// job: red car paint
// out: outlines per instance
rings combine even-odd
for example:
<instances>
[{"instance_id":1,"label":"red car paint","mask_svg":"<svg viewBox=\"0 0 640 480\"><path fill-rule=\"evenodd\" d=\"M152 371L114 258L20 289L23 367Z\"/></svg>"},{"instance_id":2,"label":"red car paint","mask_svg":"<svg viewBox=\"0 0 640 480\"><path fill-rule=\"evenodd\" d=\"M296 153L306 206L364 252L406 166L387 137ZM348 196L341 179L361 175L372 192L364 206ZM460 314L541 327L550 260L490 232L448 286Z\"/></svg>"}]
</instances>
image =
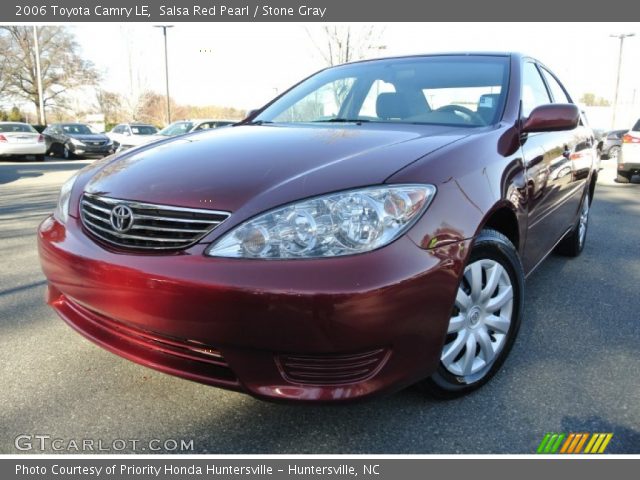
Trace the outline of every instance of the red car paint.
<instances>
[{"instance_id":1,"label":"red car paint","mask_svg":"<svg viewBox=\"0 0 640 480\"><path fill-rule=\"evenodd\" d=\"M432 374L438 364L457 287L474 238L485 225L505 226L522 259L526 274L531 272L575 221L582 192L596 181L587 126L568 131L525 135L520 116L520 71L527 57L509 55L511 73L503 115L496 125L478 128L399 124L332 125L328 126L243 125L175 139L128 152L120 158L97 162L80 173L71 194L69 219L65 225L51 216L41 224L38 235L41 264L49 283L49 304L78 332L114 353L157 370L212 385L278 400L329 401L350 400L398 390ZM381 249L358 255L322 259L268 260L204 257L205 248L236 226L271 208L315 195L384 183L428 183L437 186L437 194L424 215L405 235ZM80 220L79 203L84 192L135 201L233 212L227 220L189 248L164 254L123 251L90 237ZM300 381L306 372L322 372L317 381ZM336 369L349 372L354 382L329 374ZM564 154L566 150L584 153L577 162ZM561 165L569 168L569 175L554 177ZM544 125L544 111L532 124ZM573 113L569 105L563 115Z\"/></svg>"}]
</instances>

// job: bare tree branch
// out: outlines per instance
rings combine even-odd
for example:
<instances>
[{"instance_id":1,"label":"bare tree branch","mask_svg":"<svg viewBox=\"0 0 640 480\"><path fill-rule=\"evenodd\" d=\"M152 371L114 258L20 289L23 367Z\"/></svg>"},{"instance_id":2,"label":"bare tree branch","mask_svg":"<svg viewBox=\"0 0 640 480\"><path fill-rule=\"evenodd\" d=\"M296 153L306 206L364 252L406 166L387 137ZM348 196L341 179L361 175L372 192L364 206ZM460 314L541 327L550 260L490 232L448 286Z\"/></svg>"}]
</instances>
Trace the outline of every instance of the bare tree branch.
<instances>
[{"instance_id":1,"label":"bare tree branch","mask_svg":"<svg viewBox=\"0 0 640 480\"><path fill-rule=\"evenodd\" d=\"M78 43L68 29L58 26L44 26L38 28L38 40L40 51L41 75L43 94L43 102L45 108L63 105L65 93L87 85L96 85L100 78L93 64L80 56ZM5 56L9 61L0 61L1 76L0 85L0 93L23 98L31 102L38 108L40 99L38 94L35 49L32 27L22 26L1 26L0 31L0 45Z\"/></svg>"}]
</instances>

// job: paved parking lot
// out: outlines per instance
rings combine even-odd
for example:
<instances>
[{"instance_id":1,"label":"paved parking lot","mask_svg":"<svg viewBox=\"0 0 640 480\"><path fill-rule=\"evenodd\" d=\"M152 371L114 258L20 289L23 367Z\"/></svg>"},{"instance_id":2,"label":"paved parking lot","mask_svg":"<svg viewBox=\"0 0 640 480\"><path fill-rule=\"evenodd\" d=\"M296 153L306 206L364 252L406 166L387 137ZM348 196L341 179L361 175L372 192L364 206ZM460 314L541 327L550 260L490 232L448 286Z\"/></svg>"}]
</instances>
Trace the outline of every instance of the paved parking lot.
<instances>
[{"instance_id":1,"label":"paved parking lot","mask_svg":"<svg viewBox=\"0 0 640 480\"><path fill-rule=\"evenodd\" d=\"M527 280L525 316L517 343L503 370L487 386L467 398L446 402L433 401L410 389L386 398L344 406L306 406L273 404L161 374L119 358L86 341L68 327L44 304L45 281L38 264L34 231L43 217L53 209L60 184L87 161L78 160L70 162L50 161L43 163L0 163L0 453L18 453L13 444L16 435L46 435L66 441L99 440L110 447L116 439L137 439L143 449L149 439L192 440L195 453L533 453L545 432L614 432L608 453L640 453L640 377L637 372L640 355L640 318L637 295L640 284L640 184L618 185L612 181L613 170L605 163L594 201L586 248L581 258L570 260L553 255Z\"/></svg>"}]
</instances>

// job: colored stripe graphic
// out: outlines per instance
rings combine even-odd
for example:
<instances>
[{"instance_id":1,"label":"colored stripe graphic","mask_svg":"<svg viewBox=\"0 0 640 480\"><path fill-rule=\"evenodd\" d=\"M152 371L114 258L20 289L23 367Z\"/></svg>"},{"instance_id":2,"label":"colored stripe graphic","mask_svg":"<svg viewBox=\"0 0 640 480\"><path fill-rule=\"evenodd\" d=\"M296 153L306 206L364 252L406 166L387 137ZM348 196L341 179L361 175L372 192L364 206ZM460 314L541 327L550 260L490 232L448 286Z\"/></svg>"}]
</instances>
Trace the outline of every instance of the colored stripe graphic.
<instances>
[{"instance_id":1,"label":"colored stripe graphic","mask_svg":"<svg viewBox=\"0 0 640 480\"><path fill-rule=\"evenodd\" d=\"M550 433L546 433L536 451L539 454L578 454L582 453L589 454L599 454L604 453L613 436L613 433L596 433L592 434L586 433L568 433L570 434L548 432ZM586 443L586 448L583 449Z\"/></svg>"}]
</instances>

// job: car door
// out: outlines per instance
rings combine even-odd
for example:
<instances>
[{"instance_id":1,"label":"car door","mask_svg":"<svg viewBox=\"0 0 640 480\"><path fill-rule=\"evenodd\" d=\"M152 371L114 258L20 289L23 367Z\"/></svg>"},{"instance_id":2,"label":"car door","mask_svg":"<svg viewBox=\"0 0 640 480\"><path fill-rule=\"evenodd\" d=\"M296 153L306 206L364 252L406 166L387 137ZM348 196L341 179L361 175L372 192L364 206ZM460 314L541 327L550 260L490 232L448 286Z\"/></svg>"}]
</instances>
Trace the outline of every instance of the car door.
<instances>
[{"instance_id":1,"label":"car door","mask_svg":"<svg viewBox=\"0 0 640 480\"><path fill-rule=\"evenodd\" d=\"M550 132L530 133L522 136L522 150L526 173L527 190L528 221L525 254L523 260L525 271L529 271L545 257L571 225L571 205L568 205L564 190L572 178L571 155L579 141L576 130L561 132ZM526 119L534 108L541 105L552 103L552 97L537 64L531 60L526 60L523 65L522 86L522 107L521 116Z\"/></svg>"}]
</instances>

